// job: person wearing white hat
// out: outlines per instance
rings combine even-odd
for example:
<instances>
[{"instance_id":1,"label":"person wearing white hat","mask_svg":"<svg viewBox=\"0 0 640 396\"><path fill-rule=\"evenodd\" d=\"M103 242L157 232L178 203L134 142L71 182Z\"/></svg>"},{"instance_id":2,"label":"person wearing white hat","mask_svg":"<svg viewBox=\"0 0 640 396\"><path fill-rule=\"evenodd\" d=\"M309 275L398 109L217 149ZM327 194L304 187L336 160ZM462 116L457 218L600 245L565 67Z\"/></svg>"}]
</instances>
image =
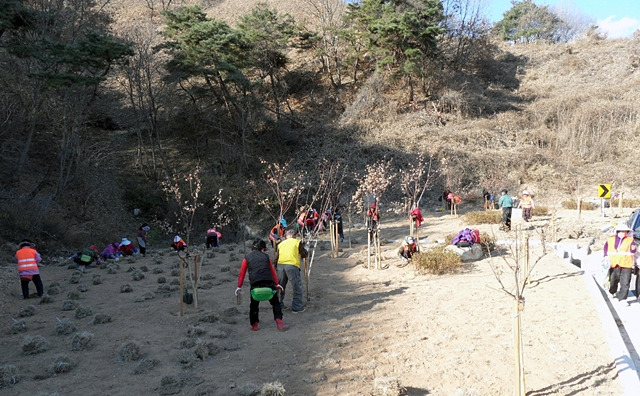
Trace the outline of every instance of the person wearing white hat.
<instances>
[{"instance_id":1,"label":"person wearing white hat","mask_svg":"<svg viewBox=\"0 0 640 396\"><path fill-rule=\"evenodd\" d=\"M632 230L624 223L619 223L614 230L615 234L609 237L605 243L603 250L604 256L608 258L610 267L608 276L609 282L609 292L612 298L616 298L620 301L625 301L628 296L632 272L635 266L635 256L637 247L633 237L628 234Z\"/></svg>"},{"instance_id":2,"label":"person wearing white hat","mask_svg":"<svg viewBox=\"0 0 640 396\"><path fill-rule=\"evenodd\" d=\"M417 252L418 248L416 240L411 236L406 236L403 240L398 250L398 254L401 258L404 263L409 263L413 255Z\"/></svg>"},{"instance_id":3,"label":"person wearing white hat","mask_svg":"<svg viewBox=\"0 0 640 396\"><path fill-rule=\"evenodd\" d=\"M527 190L523 190L522 194L517 207L522 209L522 216L525 222L529 222L531 218L531 212L534 206L533 200L531 196Z\"/></svg>"},{"instance_id":4,"label":"person wearing white hat","mask_svg":"<svg viewBox=\"0 0 640 396\"><path fill-rule=\"evenodd\" d=\"M124 237L120 243L120 245L118 249L122 254L123 256L127 256L132 255L138 253L137 249L131 242L128 238Z\"/></svg>"},{"instance_id":5,"label":"person wearing white hat","mask_svg":"<svg viewBox=\"0 0 640 396\"><path fill-rule=\"evenodd\" d=\"M187 246L187 245L184 241L179 235L175 235L175 236L171 245L171 248L176 251L182 251L186 250Z\"/></svg>"}]
</instances>

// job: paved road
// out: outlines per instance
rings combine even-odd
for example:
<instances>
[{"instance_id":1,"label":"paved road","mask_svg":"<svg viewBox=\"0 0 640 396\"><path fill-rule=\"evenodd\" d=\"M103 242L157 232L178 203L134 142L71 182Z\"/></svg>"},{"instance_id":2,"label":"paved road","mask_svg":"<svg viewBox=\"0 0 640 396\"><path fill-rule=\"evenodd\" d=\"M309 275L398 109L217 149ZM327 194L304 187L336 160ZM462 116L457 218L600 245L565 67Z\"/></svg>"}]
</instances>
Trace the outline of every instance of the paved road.
<instances>
[{"instance_id":1,"label":"paved road","mask_svg":"<svg viewBox=\"0 0 640 396\"><path fill-rule=\"evenodd\" d=\"M631 290L627 302L621 302L611 296L602 286L608 269L602 267L601 262L600 252L589 256L582 260L581 267L584 271L583 275L593 301L599 314L604 329L607 335L607 340L611 348L612 354L616 362L620 379L624 389L624 395L638 395L640 388L640 353L640 304ZM632 277L631 285L635 285L635 277Z\"/></svg>"}]
</instances>

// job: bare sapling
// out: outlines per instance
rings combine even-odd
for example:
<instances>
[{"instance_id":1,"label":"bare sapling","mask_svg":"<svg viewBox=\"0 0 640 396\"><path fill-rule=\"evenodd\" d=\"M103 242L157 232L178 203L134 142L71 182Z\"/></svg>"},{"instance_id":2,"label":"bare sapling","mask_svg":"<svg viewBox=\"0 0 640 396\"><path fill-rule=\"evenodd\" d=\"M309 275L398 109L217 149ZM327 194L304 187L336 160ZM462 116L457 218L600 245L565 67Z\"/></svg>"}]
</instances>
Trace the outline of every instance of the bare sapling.
<instances>
[{"instance_id":1,"label":"bare sapling","mask_svg":"<svg viewBox=\"0 0 640 396\"><path fill-rule=\"evenodd\" d=\"M268 188L268 195L263 197L259 202L260 206L264 207L273 219L274 224L282 219L292 206L298 199L303 189L303 185L304 173L295 171L295 166L292 160L281 165L276 163L269 163L263 159L261 162L265 167L263 178Z\"/></svg>"},{"instance_id":2,"label":"bare sapling","mask_svg":"<svg viewBox=\"0 0 640 396\"><path fill-rule=\"evenodd\" d=\"M180 175L174 174L172 179L165 182L163 188L169 200L173 199L177 205L175 217L177 219L175 228L169 226L169 230L181 230L186 234L187 247L184 255L180 255L180 282L181 288L180 297L180 314L182 317L183 311L183 298L184 294L183 287L184 278L183 267L188 268L188 272L191 290L194 290L194 301L197 308L196 292L197 280L193 278L198 274L199 254L193 254L193 261L194 267L192 271L189 258L191 249L190 238L193 228L193 223L197 209L204 205L200 200L200 194L202 187L202 182L200 178L200 168L196 167L194 171L186 175Z\"/></svg>"},{"instance_id":3,"label":"bare sapling","mask_svg":"<svg viewBox=\"0 0 640 396\"><path fill-rule=\"evenodd\" d=\"M407 166L405 171L400 174L400 181L402 190L408 203L407 208L410 225L410 234L416 238L418 248L420 245L417 220L412 218L412 211L419 208L423 196L427 188L431 186L437 175L437 171L433 167L433 156L429 156L428 161L423 154L419 154L415 162L411 163Z\"/></svg>"},{"instance_id":4,"label":"bare sapling","mask_svg":"<svg viewBox=\"0 0 640 396\"><path fill-rule=\"evenodd\" d=\"M373 225L371 219L368 219L366 214L368 209L372 203L379 203L383 194L391 184L396 175L391 171L392 160L382 159L371 165L367 165L364 174L355 176L358 183L356 191L352 197L350 205L357 211L363 214L365 222L369 228L367 250L367 268L371 268L371 252L374 251L374 267L381 270L380 233L380 219Z\"/></svg>"},{"instance_id":5,"label":"bare sapling","mask_svg":"<svg viewBox=\"0 0 640 396\"><path fill-rule=\"evenodd\" d=\"M324 225L323 220L329 221L328 211L337 206L347 172L346 166L340 161L332 161L325 159L317 166L317 174L312 176L316 183L308 183L307 188L311 204L307 205L310 209L316 203L322 215L327 215L327 218L320 217L312 229L307 234L303 234L303 240L309 248L309 258L304 260L305 293L308 300L308 294L310 279L310 274L313 263L318 242L318 234ZM337 257L337 250L335 254Z\"/></svg>"},{"instance_id":6,"label":"bare sapling","mask_svg":"<svg viewBox=\"0 0 640 396\"><path fill-rule=\"evenodd\" d=\"M521 321L521 316L524 310L525 304L525 291L530 284L530 280L531 274L536 265L542 258L545 254L539 255L532 263L529 239L529 233L524 233L518 228L515 233L515 244L510 247L511 252L510 256L500 254L503 265L498 265L491 261L490 265L495 278L500 286L498 290L503 292L510 296L513 300L514 307L513 312L513 328L515 364L515 394L518 396L525 396L524 358Z\"/></svg>"}]
</instances>

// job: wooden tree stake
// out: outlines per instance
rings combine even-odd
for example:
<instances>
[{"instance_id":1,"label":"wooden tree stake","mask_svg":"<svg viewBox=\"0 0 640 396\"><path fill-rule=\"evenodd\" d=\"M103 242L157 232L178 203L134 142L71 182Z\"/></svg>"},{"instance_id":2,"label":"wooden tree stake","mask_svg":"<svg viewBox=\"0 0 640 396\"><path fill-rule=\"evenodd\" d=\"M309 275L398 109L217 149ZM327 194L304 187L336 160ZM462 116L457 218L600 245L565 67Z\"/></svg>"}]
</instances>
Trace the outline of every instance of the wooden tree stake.
<instances>
[{"instance_id":1,"label":"wooden tree stake","mask_svg":"<svg viewBox=\"0 0 640 396\"><path fill-rule=\"evenodd\" d=\"M179 297L180 303L180 316L183 316L184 312L184 308L183 304L184 304L183 298L184 292L184 269L183 260L184 259L180 258L179 267L180 265L180 293Z\"/></svg>"},{"instance_id":2,"label":"wooden tree stake","mask_svg":"<svg viewBox=\"0 0 640 396\"><path fill-rule=\"evenodd\" d=\"M524 304L519 300L514 300L514 312L513 333L514 341L515 363L515 396L525 396L525 382L524 369L523 346L521 328L521 314L524 309Z\"/></svg>"}]
</instances>

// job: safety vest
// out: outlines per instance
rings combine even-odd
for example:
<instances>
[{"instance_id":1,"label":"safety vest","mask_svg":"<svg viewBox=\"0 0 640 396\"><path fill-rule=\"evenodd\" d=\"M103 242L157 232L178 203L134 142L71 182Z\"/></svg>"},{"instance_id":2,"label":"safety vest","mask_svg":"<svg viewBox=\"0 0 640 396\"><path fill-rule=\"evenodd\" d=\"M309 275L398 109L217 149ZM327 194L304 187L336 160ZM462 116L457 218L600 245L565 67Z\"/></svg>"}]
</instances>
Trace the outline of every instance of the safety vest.
<instances>
[{"instance_id":1,"label":"safety vest","mask_svg":"<svg viewBox=\"0 0 640 396\"><path fill-rule=\"evenodd\" d=\"M632 237L624 237L617 249L615 247L616 237L615 235L607 238L607 255L610 259L610 267L614 268L618 266L622 268L632 268L634 262L633 257L633 253L631 253L631 245L634 240Z\"/></svg>"},{"instance_id":2,"label":"safety vest","mask_svg":"<svg viewBox=\"0 0 640 396\"><path fill-rule=\"evenodd\" d=\"M532 200L530 196L523 196L521 200L521 207L524 208L532 208Z\"/></svg>"},{"instance_id":3,"label":"safety vest","mask_svg":"<svg viewBox=\"0 0 640 396\"><path fill-rule=\"evenodd\" d=\"M283 237L285 229L280 224L276 224L271 230L269 238L271 240L275 240L275 239Z\"/></svg>"},{"instance_id":4,"label":"safety vest","mask_svg":"<svg viewBox=\"0 0 640 396\"><path fill-rule=\"evenodd\" d=\"M36 259L36 253L35 249L28 247L24 247L19 250L16 253L18 264L18 272L31 271L37 271L38 267Z\"/></svg>"},{"instance_id":5,"label":"safety vest","mask_svg":"<svg viewBox=\"0 0 640 396\"><path fill-rule=\"evenodd\" d=\"M303 211L304 212L300 212L299 216L298 214L297 222L300 226L304 226L305 224L305 219L307 215L307 213Z\"/></svg>"},{"instance_id":6,"label":"safety vest","mask_svg":"<svg viewBox=\"0 0 640 396\"><path fill-rule=\"evenodd\" d=\"M284 264L293 265L300 268L299 252L299 248L300 242L298 239L291 237L293 238L288 238L280 243L278 246L278 264Z\"/></svg>"}]
</instances>

